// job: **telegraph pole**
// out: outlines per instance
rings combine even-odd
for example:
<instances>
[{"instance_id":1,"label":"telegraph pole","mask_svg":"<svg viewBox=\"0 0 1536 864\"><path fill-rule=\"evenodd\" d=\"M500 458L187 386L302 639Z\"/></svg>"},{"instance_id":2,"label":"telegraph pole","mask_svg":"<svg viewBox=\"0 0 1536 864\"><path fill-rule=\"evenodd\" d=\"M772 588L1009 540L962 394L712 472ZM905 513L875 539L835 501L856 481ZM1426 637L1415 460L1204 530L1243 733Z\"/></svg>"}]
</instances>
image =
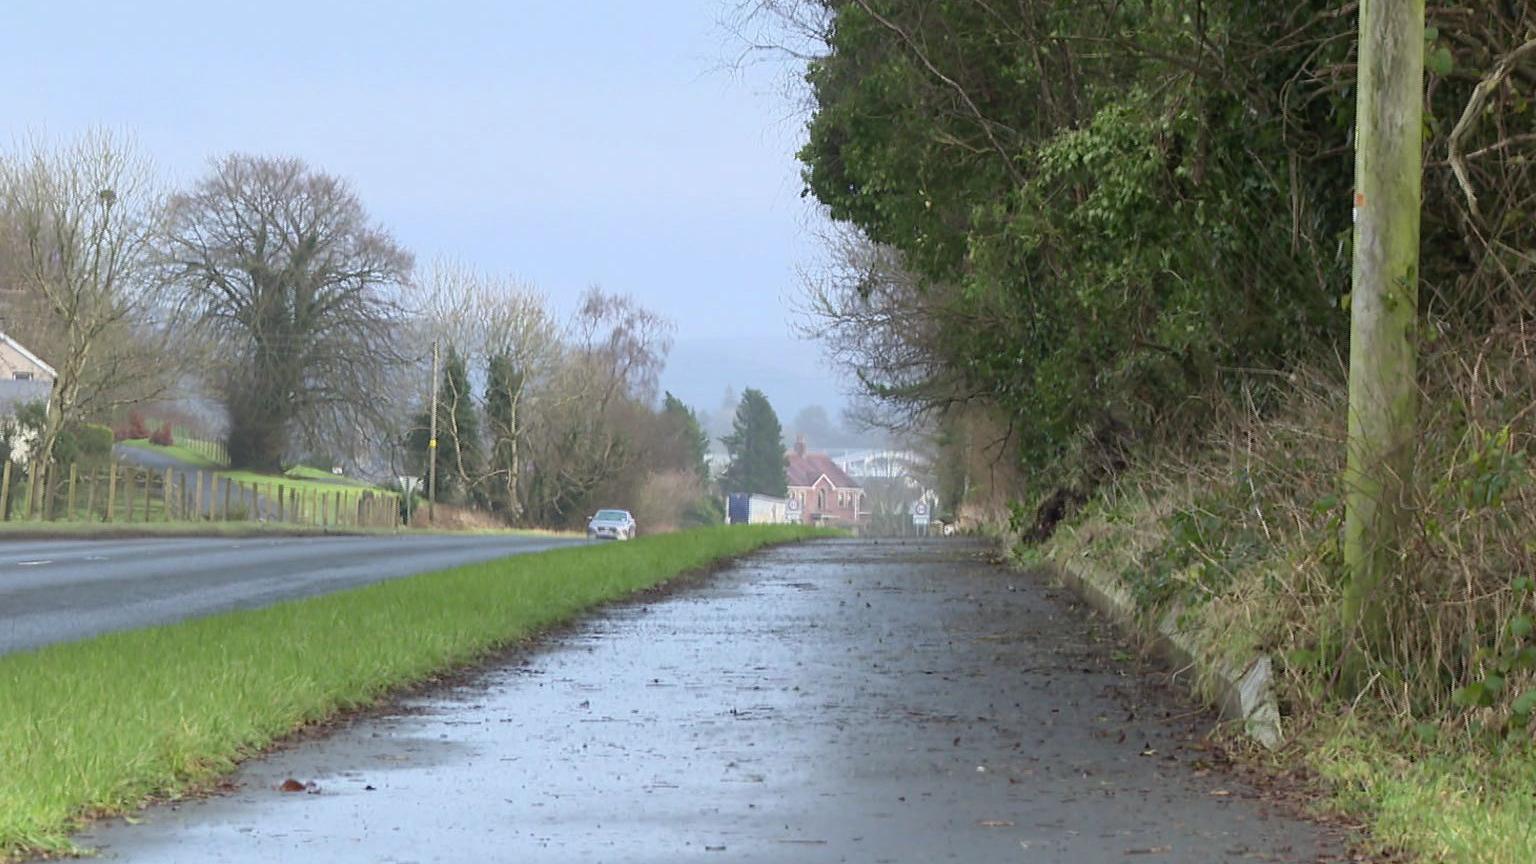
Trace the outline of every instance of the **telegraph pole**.
<instances>
[{"instance_id":1,"label":"telegraph pole","mask_svg":"<svg viewBox=\"0 0 1536 864\"><path fill-rule=\"evenodd\" d=\"M428 503L428 519L429 525L435 524L435 501L438 441L437 437L439 374L439 357L440 351L439 340L434 339L432 349L432 367L429 432Z\"/></svg>"},{"instance_id":2,"label":"telegraph pole","mask_svg":"<svg viewBox=\"0 0 1536 864\"><path fill-rule=\"evenodd\" d=\"M1346 502L1343 553L1348 581L1342 602L1347 677L1357 677L1365 651L1386 643L1384 591L1399 562L1416 442L1417 399L1415 334L1417 327L1423 128L1422 124L1425 0L1363 0L1360 6L1354 212L1355 216L1351 313L1347 465L1344 475Z\"/></svg>"}]
</instances>

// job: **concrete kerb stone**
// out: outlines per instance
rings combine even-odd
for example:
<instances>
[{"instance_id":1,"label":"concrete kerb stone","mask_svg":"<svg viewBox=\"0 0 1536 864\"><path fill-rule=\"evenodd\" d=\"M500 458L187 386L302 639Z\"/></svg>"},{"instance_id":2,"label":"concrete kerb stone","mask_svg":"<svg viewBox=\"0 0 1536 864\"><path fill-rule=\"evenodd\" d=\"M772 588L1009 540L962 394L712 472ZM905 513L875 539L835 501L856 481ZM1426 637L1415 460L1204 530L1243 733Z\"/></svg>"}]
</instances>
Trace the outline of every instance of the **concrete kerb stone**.
<instances>
[{"instance_id":1,"label":"concrete kerb stone","mask_svg":"<svg viewBox=\"0 0 1536 864\"><path fill-rule=\"evenodd\" d=\"M1137 616L1134 602L1117 580L1078 563L1055 560L1048 566L1060 582L1083 598L1090 606L1128 632L1150 637L1153 648L1175 667L1174 679L1191 670L1195 677L1188 684L1197 695L1213 701L1224 719L1241 721L1246 734L1270 750L1278 747L1282 740L1281 719L1272 684L1272 663L1268 654L1259 654L1240 666L1211 659L1219 654L1203 644L1197 636L1181 626L1178 610L1170 610L1149 633Z\"/></svg>"}]
</instances>

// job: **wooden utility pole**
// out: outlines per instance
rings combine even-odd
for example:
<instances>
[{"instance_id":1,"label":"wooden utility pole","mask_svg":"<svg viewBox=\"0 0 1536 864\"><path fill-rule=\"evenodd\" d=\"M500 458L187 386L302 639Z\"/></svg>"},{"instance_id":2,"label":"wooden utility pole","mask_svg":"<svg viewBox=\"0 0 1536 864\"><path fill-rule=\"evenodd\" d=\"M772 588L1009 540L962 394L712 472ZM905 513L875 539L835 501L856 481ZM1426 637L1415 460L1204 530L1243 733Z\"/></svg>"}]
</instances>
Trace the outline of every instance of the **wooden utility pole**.
<instances>
[{"instance_id":1,"label":"wooden utility pole","mask_svg":"<svg viewBox=\"0 0 1536 864\"><path fill-rule=\"evenodd\" d=\"M430 392L429 448L428 455L429 462L428 471L428 525L434 524L435 517L436 465L436 457L438 445L437 433L438 415L439 363L439 340L434 340L432 348L432 376Z\"/></svg>"},{"instance_id":2,"label":"wooden utility pole","mask_svg":"<svg viewBox=\"0 0 1536 864\"><path fill-rule=\"evenodd\" d=\"M1399 563L1416 442L1417 394L1415 334L1417 326L1423 125L1424 0L1364 0L1360 5L1356 144L1347 463L1344 478L1346 501L1343 554L1348 580L1342 604L1348 678L1358 672L1363 650L1385 644L1384 591Z\"/></svg>"}]
</instances>

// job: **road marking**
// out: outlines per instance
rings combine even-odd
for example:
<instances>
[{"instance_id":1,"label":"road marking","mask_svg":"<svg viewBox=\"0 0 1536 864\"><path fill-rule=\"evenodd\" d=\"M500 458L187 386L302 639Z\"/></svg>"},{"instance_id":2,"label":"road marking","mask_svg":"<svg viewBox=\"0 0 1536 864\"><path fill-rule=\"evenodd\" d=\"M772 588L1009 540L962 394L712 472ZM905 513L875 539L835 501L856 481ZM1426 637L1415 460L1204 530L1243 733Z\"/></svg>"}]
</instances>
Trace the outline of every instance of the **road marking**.
<instances>
[{"instance_id":1,"label":"road marking","mask_svg":"<svg viewBox=\"0 0 1536 864\"><path fill-rule=\"evenodd\" d=\"M22 561L16 562L16 566L36 566L49 564L53 563L52 560L35 560L31 561Z\"/></svg>"}]
</instances>

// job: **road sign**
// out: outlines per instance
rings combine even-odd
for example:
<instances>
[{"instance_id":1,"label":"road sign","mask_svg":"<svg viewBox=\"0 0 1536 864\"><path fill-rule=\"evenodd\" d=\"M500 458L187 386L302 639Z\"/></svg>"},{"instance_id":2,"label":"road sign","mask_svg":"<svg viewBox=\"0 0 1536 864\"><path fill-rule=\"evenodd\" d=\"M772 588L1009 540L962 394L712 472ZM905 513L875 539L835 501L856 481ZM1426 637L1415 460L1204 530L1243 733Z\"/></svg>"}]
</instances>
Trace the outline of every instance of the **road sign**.
<instances>
[{"instance_id":1,"label":"road sign","mask_svg":"<svg viewBox=\"0 0 1536 864\"><path fill-rule=\"evenodd\" d=\"M925 501L919 501L912 507L912 518L914 526L921 527L925 527L929 525L930 520L928 506Z\"/></svg>"},{"instance_id":2,"label":"road sign","mask_svg":"<svg viewBox=\"0 0 1536 864\"><path fill-rule=\"evenodd\" d=\"M420 484L420 478L412 476L399 476L398 479L403 492L405 512L405 524L409 526L414 495Z\"/></svg>"}]
</instances>

